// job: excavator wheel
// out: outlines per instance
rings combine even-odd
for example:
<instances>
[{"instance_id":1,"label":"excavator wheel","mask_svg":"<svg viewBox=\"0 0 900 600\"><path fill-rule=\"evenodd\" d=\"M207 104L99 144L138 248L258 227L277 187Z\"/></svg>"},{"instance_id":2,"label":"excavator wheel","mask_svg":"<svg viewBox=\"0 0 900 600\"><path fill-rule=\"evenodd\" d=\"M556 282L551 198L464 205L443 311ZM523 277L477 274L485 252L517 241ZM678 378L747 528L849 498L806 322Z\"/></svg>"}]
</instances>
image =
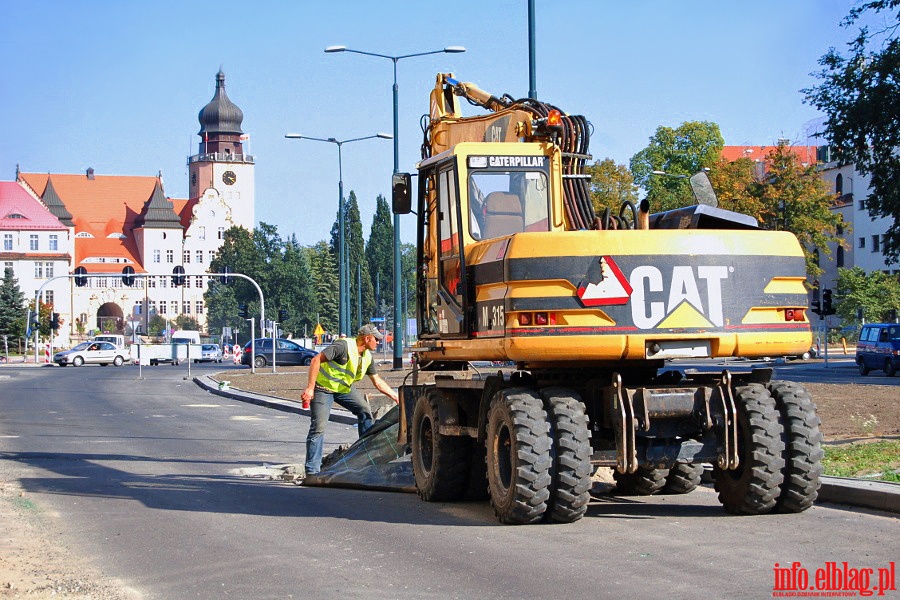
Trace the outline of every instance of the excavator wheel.
<instances>
[{"instance_id":1,"label":"excavator wheel","mask_svg":"<svg viewBox=\"0 0 900 600\"><path fill-rule=\"evenodd\" d=\"M821 445L823 437L820 431L820 421L816 413L816 407L806 389L800 384L781 381L772 381L768 387L775 400L784 425L785 459L784 480L776 506L776 511L788 513L802 512L812 506L817 497L823 471L822 462L824 455Z\"/></svg>"},{"instance_id":2,"label":"excavator wheel","mask_svg":"<svg viewBox=\"0 0 900 600\"><path fill-rule=\"evenodd\" d=\"M414 409L412 421L412 463L418 495L424 500L434 502L459 500L466 493L469 476L472 438L442 435L438 429L438 409L442 392L432 388L427 394L419 398Z\"/></svg>"},{"instance_id":3,"label":"excavator wheel","mask_svg":"<svg viewBox=\"0 0 900 600\"><path fill-rule=\"evenodd\" d=\"M541 393L548 416L550 425L552 466L551 467L551 491L548 509L544 516L544 520L560 523L570 523L581 519L586 512L590 496L592 467L591 460L590 432L585 407L579 395L573 391L564 389L544 389Z\"/></svg>"},{"instance_id":4,"label":"excavator wheel","mask_svg":"<svg viewBox=\"0 0 900 600\"><path fill-rule=\"evenodd\" d=\"M622 495L652 495L661 491L666 484L669 473L669 469L659 469L640 467L633 473L621 473L617 471L613 472L617 492Z\"/></svg>"},{"instance_id":5,"label":"excavator wheel","mask_svg":"<svg viewBox=\"0 0 900 600\"><path fill-rule=\"evenodd\" d=\"M670 469L663 488L661 494L686 494L692 492L700 483L703 470L703 466L699 464L692 464L676 463L674 467Z\"/></svg>"},{"instance_id":6,"label":"excavator wheel","mask_svg":"<svg viewBox=\"0 0 900 600\"><path fill-rule=\"evenodd\" d=\"M533 391L523 388L511 388L498 391L492 399L488 417L486 436L486 449L487 477L491 503L500 522L511 524L526 524L540 521L547 509L550 493L552 460L550 454L551 441L547 416L541 398Z\"/></svg>"},{"instance_id":7,"label":"excavator wheel","mask_svg":"<svg viewBox=\"0 0 900 600\"><path fill-rule=\"evenodd\" d=\"M782 438L782 424L775 400L763 385L752 384L735 388L735 399L737 414L739 467L734 470L724 470L716 466L714 470L715 487L720 501L728 512L734 514L766 514L775 507L783 480L785 442Z\"/></svg>"}]
</instances>

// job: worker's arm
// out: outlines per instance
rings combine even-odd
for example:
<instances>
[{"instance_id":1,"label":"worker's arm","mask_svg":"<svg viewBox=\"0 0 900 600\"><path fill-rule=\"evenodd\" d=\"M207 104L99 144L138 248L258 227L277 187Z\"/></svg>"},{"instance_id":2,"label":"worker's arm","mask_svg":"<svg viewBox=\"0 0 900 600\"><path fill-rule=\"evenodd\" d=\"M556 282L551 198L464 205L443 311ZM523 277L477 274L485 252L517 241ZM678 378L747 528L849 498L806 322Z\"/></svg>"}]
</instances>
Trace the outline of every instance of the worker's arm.
<instances>
[{"instance_id":1,"label":"worker's arm","mask_svg":"<svg viewBox=\"0 0 900 600\"><path fill-rule=\"evenodd\" d=\"M308 382L306 388L302 394L301 398L303 402L303 407L307 409L313 397L316 380L324 354L320 353L312 358L308 370Z\"/></svg>"},{"instance_id":2,"label":"worker's arm","mask_svg":"<svg viewBox=\"0 0 900 600\"><path fill-rule=\"evenodd\" d=\"M399 403L399 398L396 392L377 374L369 375L371 381L378 390L385 395L391 398L395 403Z\"/></svg>"}]
</instances>

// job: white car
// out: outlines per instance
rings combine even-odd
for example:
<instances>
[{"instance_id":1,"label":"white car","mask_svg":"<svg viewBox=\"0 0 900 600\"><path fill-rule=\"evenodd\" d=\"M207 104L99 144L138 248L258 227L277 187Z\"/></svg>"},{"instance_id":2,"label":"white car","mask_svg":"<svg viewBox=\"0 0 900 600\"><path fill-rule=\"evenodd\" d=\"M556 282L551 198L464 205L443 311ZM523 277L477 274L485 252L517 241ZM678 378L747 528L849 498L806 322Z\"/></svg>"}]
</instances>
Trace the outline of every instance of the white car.
<instances>
[{"instance_id":1,"label":"white car","mask_svg":"<svg viewBox=\"0 0 900 600\"><path fill-rule=\"evenodd\" d=\"M193 360L195 363L204 362L213 362L222 363L222 351L218 344L203 344L201 351L201 358Z\"/></svg>"},{"instance_id":2,"label":"white car","mask_svg":"<svg viewBox=\"0 0 900 600\"><path fill-rule=\"evenodd\" d=\"M76 367L86 364L98 364L105 366L112 364L118 367L131 360L124 349L117 348L113 343L98 341L90 341L81 343L69 350L59 352L54 355L53 361L63 367L70 364Z\"/></svg>"}]
</instances>

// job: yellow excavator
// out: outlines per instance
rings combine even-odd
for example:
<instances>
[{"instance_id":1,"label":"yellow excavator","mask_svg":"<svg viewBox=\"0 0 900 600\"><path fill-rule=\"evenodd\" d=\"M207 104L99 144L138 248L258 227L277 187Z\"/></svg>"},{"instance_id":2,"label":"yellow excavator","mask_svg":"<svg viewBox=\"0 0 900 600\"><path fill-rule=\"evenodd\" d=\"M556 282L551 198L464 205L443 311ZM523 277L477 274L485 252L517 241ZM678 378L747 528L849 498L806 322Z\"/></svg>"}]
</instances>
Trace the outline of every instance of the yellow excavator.
<instances>
[{"instance_id":1,"label":"yellow excavator","mask_svg":"<svg viewBox=\"0 0 900 600\"><path fill-rule=\"evenodd\" d=\"M617 489L624 494L687 493L698 485L704 464L711 464L719 499L729 513L803 512L816 499L822 467L820 424L810 395L800 384L772 380L772 368L710 372L667 368L667 360L799 355L811 346L803 251L793 234L760 229L755 219L719 208L704 172L692 177L694 204L678 210L652 214L647 203L625 203L617 213L594 214L584 167L588 160L589 125L585 119L536 100L494 95L441 73L430 96L430 114L423 119L424 141L414 190L412 173L393 176L393 212L417 214L417 300L418 340L413 350L418 371L434 371L434 383L412 382L401 387L400 439L410 444L417 493L428 502L487 496L503 523L573 522L585 515L595 467L612 467ZM460 99L489 111L479 116L462 116Z\"/></svg>"}]
</instances>

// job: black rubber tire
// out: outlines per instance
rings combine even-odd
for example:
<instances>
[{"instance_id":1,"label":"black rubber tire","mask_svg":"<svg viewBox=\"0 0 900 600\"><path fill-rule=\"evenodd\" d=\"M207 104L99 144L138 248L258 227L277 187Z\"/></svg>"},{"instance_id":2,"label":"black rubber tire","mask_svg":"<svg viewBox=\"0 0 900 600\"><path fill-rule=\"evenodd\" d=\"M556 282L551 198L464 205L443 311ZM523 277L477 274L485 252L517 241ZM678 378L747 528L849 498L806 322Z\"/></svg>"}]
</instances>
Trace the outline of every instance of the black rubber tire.
<instances>
[{"instance_id":1,"label":"black rubber tire","mask_svg":"<svg viewBox=\"0 0 900 600\"><path fill-rule=\"evenodd\" d=\"M302 362L302 366L310 366L312 358L310 357L306 357Z\"/></svg>"},{"instance_id":2,"label":"black rubber tire","mask_svg":"<svg viewBox=\"0 0 900 600\"><path fill-rule=\"evenodd\" d=\"M858 371L861 377L862 376L867 376L870 371L870 369L865 365L864 360L860 358L858 361Z\"/></svg>"},{"instance_id":3,"label":"black rubber tire","mask_svg":"<svg viewBox=\"0 0 900 600\"><path fill-rule=\"evenodd\" d=\"M728 513L754 515L768 513L775 507L783 480L784 461L783 457L785 446L782 436L782 423L774 399L763 385L752 384L735 388L735 399L737 414L739 467L734 470L724 470L714 466L714 481L719 500Z\"/></svg>"},{"instance_id":4,"label":"black rubber tire","mask_svg":"<svg viewBox=\"0 0 900 600\"><path fill-rule=\"evenodd\" d=\"M820 430L820 420L817 415L815 405L808 391L800 384L790 382L774 381L768 385L780 413L784 429L783 439L785 444L784 458L785 466L783 471L784 479L775 509L779 512L790 513L799 513L811 507L817 498L823 472L824 451L822 447L823 436Z\"/></svg>"},{"instance_id":5,"label":"black rubber tire","mask_svg":"<svg viewBox=\"0 0 900 600\"><path fill-rule=\"evenodd\" d=\"M546 511L550 494L551 466L549 424L542 400L535 392L524 388L511 388L497 392L492 399L488 417L486 436L486 450L487 476L491 503L495 513L501 522L509 524L525 524L539 522Z\"/></svg>"},{"instance_id":6,"label":"black rubber tire","mask_svg":"<svg viewBox=\"0 0 900 600\"><path fill-rule=\"evenodd\" d=\"M114 358L113 363L114 367L121 367L124 363L124 359L122 356L118 355Z\"/></svg>"},{"instance_id":7,"label":"black rubber tire","mask_svg":"<svg viewBox=\"0 0 900 600\"><path fill-rule=\"evenodd\" d=\"M669 473L669 469L659 469L640 467L633 473L621 473L617 471L613 471L613 477L616 483L616 492L620 495L638 495L643 496L656 494L664 488Z\"/></svg>"},{"instance_id":8,"label":"black rubber tire","mask_svg":"<svg viewBox=\"0 0 900 600\"><path fill-rule=\"evenodd\" d=\"M80 356L76 356L75 358L74 356L72 363L74 367L79 367L83 365L84 363L84 359Z\"/></svg>"},{"instance_id":9,"label":"black rubber tire","mask_svg":"<svg viewBox=\"0 0 900 600\"><path fill-rule=\"evenodd\" d=\"M591 461L592 449L590 443L590 433L585 407L579 395L570 389L550 388L541 391L550 426L552 464L551 469L551 487L548 509L544 516L545 521L560 523L570 523L580 520L585 514L590 498L592 468Z\"/></svg>"},{"instance_id":10,"label":"black rubber tire","mask_svg":"<svg viewBox=\"0 0 900 600\"><path fill-rule=\"evenodd\" d=\"M423 499L430 502L453 501L461 499L467 491L470 467L472 438L442 435L438 429L438 410L441 392L433 388L427 394L420 397L415 406L411 425L412 431L412 463L418 495Z\"/></svg>"},{"instance_id":11,"label":"black rubber tire","mask_svg":"<svg viewBox=\"0 0 900 600\"><path fill-rule=\"evenodd\" d=\"M677 463L669 471L665 484L661 492L663 494L686 494L691 492L697 488L701 481L701 477L703 472L703 465L699 464L691 464Z\"/></svg>"},{"instance_id":12,"label":"black rubber tire","mask_svg":"<svg viewBox=\"0 0 900 600\"><path fill-rule=\"evenodd\" d=\"M893 366L892 359L888 358L885 362L884 368L883 369L885 374L889 377L894 377L896 373L896 368Z\"/></svg>"},{"instance_id":13,"label":"black rubber tire","mask_svg":"<svg viewBox=\"0 0 900 600\"><path fill-rule=\"evenodd\" d=\"M256 356L254 360L254 364L256 368L263 368L265 367L267 363L266 359L262 356Z\"/></svg>"}]
</instances>

